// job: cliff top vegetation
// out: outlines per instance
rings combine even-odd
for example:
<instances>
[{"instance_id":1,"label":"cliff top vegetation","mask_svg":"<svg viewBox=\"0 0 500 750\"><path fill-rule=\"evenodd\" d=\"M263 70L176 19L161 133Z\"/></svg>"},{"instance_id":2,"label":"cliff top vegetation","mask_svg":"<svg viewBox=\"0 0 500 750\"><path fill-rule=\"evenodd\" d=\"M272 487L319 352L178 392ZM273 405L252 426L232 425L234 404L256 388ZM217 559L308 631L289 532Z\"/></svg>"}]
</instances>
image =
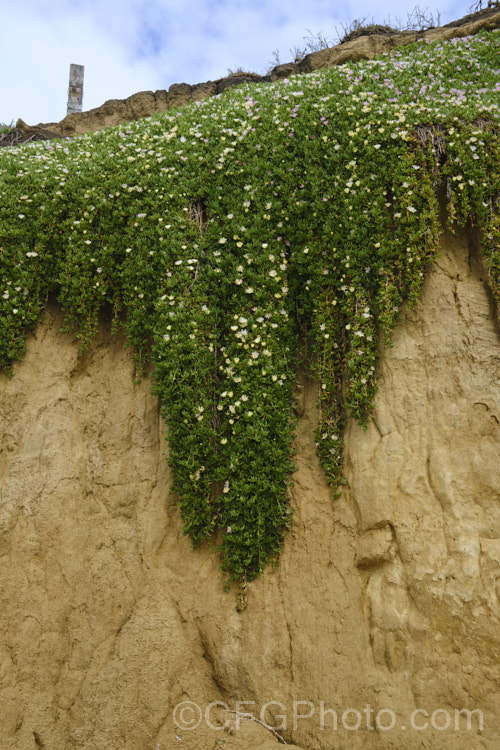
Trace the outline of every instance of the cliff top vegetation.
<instances>
[{"instance_id":1,"label":"cliff top vegetation","mask_svg":"<svg viewBox=\"0 0 500 750\"><path fill-rule=\"evenodd\" d=\"M319 382L318 450L332 485L342 482L342 435L348 415L366 424L375 392L380 339L388 341L404 304L416 301L426 270L435 258L439 228L439 196L444 194L450 223L468 223L480 230L491 290L500 299L499 168L500 32L493 31L444 42L420 42L369 61L351 63L270 84L250 84L178 110L68 140L32 143L0 151L0 365L9 371L24 352L26 332L33 331L49 297L56 297L84 350L91 342L103 308L111 312L114 325L134 348L138 372L145 373L152 362L155 387L168 426L171 464L184 525L195 544L215 540L228 580L246 581L260 574L268 560L278 555L291 514L287 490L293 468L294 374L305 359Z\"/></svg>"}]
</instances>

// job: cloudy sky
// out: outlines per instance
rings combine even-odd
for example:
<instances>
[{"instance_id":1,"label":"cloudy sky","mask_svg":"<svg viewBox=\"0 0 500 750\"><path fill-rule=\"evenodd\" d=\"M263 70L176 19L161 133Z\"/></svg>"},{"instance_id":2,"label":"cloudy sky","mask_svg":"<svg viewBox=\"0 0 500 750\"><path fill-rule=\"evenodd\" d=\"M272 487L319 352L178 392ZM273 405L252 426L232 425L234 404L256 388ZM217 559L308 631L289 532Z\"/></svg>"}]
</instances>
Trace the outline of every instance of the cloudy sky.
<instances>
[{"instance_id":1,"label":"cloudy sky","mask_svg":"<svg viewBox=\"0 0 500 750\"><path fill-rule=\"evenodd\" d=\"M416 6L414 0L303 0L161 0L25 0L19 5L13 0L0 0L0 123L10 124L21 117L29 124L60 121L66 112L69 65L74 62L85 66L83 109L88 110L112 98L123 98L142 90L168 89L172 83L186 82L191 84L224 77L230 69L241 68L263 74L275 59L273 52L277 49L282 63L292 59L291 49L306 45L308 35L320 33L333 44L355 18L377 23L407 21L407 16ZM420 4L420 9L443 25L469 13L474 0L441 0L439 6Z\"/></svg>"}]
</instances>

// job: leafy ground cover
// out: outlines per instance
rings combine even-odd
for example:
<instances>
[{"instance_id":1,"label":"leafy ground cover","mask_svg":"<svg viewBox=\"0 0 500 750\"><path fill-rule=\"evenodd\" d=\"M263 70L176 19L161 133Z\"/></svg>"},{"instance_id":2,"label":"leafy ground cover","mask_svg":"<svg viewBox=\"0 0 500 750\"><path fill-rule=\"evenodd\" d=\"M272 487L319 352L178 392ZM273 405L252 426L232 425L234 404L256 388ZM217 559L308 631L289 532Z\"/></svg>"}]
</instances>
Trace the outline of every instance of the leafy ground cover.
<instances>
[{"instance_id":1,"label":"leafy ground cover","mask_svg":"<svg viewBox=\"0 0 500 750\"><path fill-rule=\"evenodd\" d=\"M266 85L250 84L185 108L74 139L29 144L0 152L0 363L8 372L24 352L26 331L33 330L50 295L57 295L67 323L85 350L95 333L101 312L106 306L134 349L139 374L153 363L155 386L168 427L174 483L186 529L196 545L219 534L221 563L230 580L246 581L260 574L268 560L277 558L290 517L287 489L293 465L293 382L301 356L311 362L320 384L319 453L332 486L341 483L343 430L347 414L366 424L374 397L380 336L389 341L403 304L416 301L425 272L436 253L440 191L445 193L450 221L480 228L491 288L500 299L499 196L499 31L438 43L421 42L370 61L350 64Z\"/></svg>"}]
</instances>

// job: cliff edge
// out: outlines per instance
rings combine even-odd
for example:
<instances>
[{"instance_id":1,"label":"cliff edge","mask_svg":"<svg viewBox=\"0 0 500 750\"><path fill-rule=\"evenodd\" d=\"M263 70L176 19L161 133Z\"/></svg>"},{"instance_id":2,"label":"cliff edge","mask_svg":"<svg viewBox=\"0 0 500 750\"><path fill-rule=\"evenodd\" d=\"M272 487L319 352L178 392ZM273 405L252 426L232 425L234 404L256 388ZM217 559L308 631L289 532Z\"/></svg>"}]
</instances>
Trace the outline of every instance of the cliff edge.
<instances>
[{"instance_id":1,"label":"cliff edge","mask_svg":"<svg viewBox=\"0 0 500 750\"><path fill-rule=\"evenodd\" d=\"M43 138L72 136L139 119L176 107L182 107L192 102L201 101L247 82L270 82L302 73L307 73L358 60L367 60L396 48L406 46L422 39L432 42L464 37L475 34L484 29L489 30L500 27L500 10L496 4L444 26L418 31L395 31L391 33L362 33L354 38L334 46L308 54L299 63L291 62L276 66L268 75L263 76L253 73L238 72L217 80L194 84L173 83L168 90L146 91L138 92L124 99L112 99L93 109L68 115L58 123L46 123L30 127L20 119L13 132L5 134L0 141L0 146Z\"/></svg>"}]
</instances>

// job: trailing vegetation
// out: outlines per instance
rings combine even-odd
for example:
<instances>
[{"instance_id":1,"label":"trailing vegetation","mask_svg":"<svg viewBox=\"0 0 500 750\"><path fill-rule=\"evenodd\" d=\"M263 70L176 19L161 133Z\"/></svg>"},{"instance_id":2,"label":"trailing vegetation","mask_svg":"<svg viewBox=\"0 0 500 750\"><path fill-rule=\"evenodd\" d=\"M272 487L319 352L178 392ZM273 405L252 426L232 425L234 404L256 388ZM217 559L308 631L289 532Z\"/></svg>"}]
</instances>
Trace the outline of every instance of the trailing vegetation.
<instances>
[{"instance_id":1,"label":"trailing vegetation","mask_svg":"<svg viewBox=\"0 0 500 750\"><path fill-rule=\"evenodd\" d=\"M222 567L230 579L246 581L260 574L268 560L277 557L290 516L287 487L292 469L293 383L300 356L308 356L321 386L317 448L332 485L341 481L343 428L347 414L366 424L374 397L380 335L388 342L404 301L416 301L425 272L437 252L438 192L445 189L450 222L469 223L481 230L491 289L500 299L499 197L499 32L440 43L420 43L370 61L346 65L268 85L248 85L183 109L66 141L32 144L0 152L0 363L8 371L24 352L26 332L34 329L50 295L57 295L68 329L74 330L84 350L90 343L104 305L113 311L114 326L124 331L141 374L153 363L155 386L169 431L170 459L185 528L196 544L218 535Z\"/></svg>"}]
</instances>

